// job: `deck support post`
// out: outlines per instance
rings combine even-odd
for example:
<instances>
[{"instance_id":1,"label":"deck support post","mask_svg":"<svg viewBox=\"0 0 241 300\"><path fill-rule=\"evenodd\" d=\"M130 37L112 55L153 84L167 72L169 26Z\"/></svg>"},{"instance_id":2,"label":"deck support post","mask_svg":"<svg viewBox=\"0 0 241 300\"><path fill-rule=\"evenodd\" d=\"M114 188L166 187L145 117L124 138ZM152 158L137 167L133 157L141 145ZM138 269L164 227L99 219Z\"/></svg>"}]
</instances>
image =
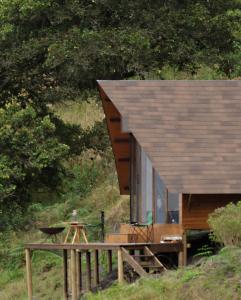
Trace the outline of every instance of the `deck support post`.
<instances>
[{"instance_id":1,"label":"deck support post","mask_svg":"<svg viewBox=\"0 0 241 300\"><path fill-rule=\"evenodd\" d=\"M76 276L76 251L73 249L71 249L71 278L72 294L72 300L77 300L77 293Z\"/></svg>"},{"instance_id":2,"label":"deck support post","mask_svg":"<svg viewBox=\"0 0 241 300\"><path fill-rule=\"evenodd\" d=\"M120 249L118 249L118 281L119 283L123 283L124 281L124 272L123 261L122 250Z\"/></svg>"},{"instance_id":3,"label":"deck support post","mask_svg":"<svg viewBox=\"0 0 241 300\"><path fill-rule=\"evenodd\" d=\"M32 283L32 278L31 261L31 253L30 249L25 249L26 264L27 280L27 286L28 296L28 300L32 300L33 296Z\"/></svg>"},{"instance_id":4,"label":"deck support post","mask_svg":"<svg viewBox=\"0 0 241 300\"><path fill-rule=\"evenodd\" d=\"M182 251L179 252L178 257L178 266L181 267L186 266L187 262L187 242L186 231L184 231L182 238L183 247Z\"/></svg>"},{"instance_id":5,"label":"deck support post","mask_svg":"<svg viewBox=\"0 0 241 300\"><path fill-rule=\"evenodd\" d=\"M112 271L112 250L107 250L107 259L108 269L108 273L111 273Z\"/></svg>"},{"instance_id":6,"label":"deck support post","mask_svg":"<svg viewBox=\"0 0 241 300\"><path fill-rule=\"evenodd\" d=\"M183 263L185 267L187 264L187 235L186 230L183 235Z\"/></svg>"},{"instance_id":7,"label":"deck support post","mask_svg":"<svg viewBox=\"0 0 241 300\"><path fill-rule=\"evenodd\" d=\"M97 286L98 286L100 281L99 278L99 252L100 251L96 250L94 252L94 285Z\"/></svg>"},{"instance_id":8,"label":"deck support post","mask_svg":"<svg viewBox=\"0 0 241 300\"><path fill-rule=\"evenodd\" d=\"M63 273L64 285L64 289L63 294L64 300L67 300L68 298L68 262L67 251L65 248L63 251Z\"/></svg>"},{"instance_id":9,"label":"deck support post","mask_svg":"<svg viewBox=\"0 0 241 300\"><path fill-rule=\"evenodd\" d=\"M76 252L76 276L77 292L77 297L79 300L81 289L82 291L82 266L81 257L81 253L78 249Z\"/></svg>"},{"instance_id":10,"label":"deck support post","mask_svg":"<svg viewBox=\"0 0 241 300\"><path fill-rule=\"evenodd\" d=\"M86 290L89 291L90 291L91 287L91 255L90 251L86 251Z\"/></svg>"}]
</instances>

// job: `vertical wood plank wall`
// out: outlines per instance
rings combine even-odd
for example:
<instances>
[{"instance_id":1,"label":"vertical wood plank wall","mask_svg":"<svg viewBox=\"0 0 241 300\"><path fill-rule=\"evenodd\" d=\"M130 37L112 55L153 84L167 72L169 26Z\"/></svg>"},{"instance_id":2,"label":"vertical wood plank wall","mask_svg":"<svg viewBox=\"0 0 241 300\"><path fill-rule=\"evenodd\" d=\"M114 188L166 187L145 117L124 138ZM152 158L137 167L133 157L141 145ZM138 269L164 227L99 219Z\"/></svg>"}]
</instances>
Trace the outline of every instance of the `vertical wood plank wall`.
<instances>
[{"instance_id":1,"label":"vertical wood plank wall","mask_svg":"<svg viewBox=\"0 0 241 300\"><path fill-rule=\"evenodd\" d=\"M190 195L184 194L183 197L182 207L183 205L182 214L182 224L185 229L209 229L209 226L207 222L209 214L213 212L216 208L224 206L231 202L236 202L241 200L241 194L196 194Z\"/></svg>"}]
</instances>

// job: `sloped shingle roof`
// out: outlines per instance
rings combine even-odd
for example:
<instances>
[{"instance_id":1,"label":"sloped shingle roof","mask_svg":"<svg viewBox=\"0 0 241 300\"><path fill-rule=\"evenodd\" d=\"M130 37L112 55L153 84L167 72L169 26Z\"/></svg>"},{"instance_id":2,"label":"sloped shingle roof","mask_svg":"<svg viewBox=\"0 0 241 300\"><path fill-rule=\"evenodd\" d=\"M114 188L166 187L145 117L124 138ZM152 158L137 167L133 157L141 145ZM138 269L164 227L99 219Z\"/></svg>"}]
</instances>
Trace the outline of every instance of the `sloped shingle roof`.
<instances>
[{"instance_id":1,"label":"sloped shingle roof","mask_svg":"<svg viewBox=\"0 0 241 300\"><path fill-rule=\"evenodd\" d=\"M154 167L164 181L167 187L171 192L188 193L241 193L241 81L163 81L98 81L106 96L111 100L122 116L127 120L129 129L150 158Z\"/></svg>"}]
</instances>

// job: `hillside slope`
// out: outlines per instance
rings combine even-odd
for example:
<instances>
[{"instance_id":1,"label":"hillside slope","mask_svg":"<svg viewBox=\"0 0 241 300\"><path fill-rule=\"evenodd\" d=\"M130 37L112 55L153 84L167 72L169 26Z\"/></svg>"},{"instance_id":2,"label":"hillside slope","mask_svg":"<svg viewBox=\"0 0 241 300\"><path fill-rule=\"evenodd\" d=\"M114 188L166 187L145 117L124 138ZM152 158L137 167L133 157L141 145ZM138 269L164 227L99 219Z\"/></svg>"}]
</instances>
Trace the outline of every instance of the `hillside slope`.
<instances>
[{"instance_id":1,"label":"hillside slope","mask_svg":"<svg viewBox=\"0 0 241 300\"><path fill-rule=\"evenodd\" d=\"M128 300L179 300L184 300L188 299L193 300L237 300L241 299L241 248L223 248L218 255L212 256L202 261L199 266L191 266L175 271L168 271L159 278L147 279L142 279L130 285L125 284L121 286L117 284L105 291L94 294L90 294L85 297L86 300L119 300L123 299Z\"/></svg>"}]
</instances>

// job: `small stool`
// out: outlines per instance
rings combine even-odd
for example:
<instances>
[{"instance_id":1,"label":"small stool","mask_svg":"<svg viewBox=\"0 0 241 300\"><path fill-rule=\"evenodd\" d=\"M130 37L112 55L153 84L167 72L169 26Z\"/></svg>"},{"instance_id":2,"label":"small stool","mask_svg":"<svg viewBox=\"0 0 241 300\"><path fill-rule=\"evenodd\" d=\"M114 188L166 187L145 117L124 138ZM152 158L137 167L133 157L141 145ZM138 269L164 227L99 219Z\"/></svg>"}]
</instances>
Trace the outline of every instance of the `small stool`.
<instances>
[{"instance_id":1,"label":"small stool","mask_svg":"<svg viewBox=\"0 0 241 300\"><path fill-rule=\"evenodd\" d=\"M73 231L73 237L71 242L72 244L76 243L80 243L80 238L82 233L83 238L86 244L87 242L88 244L88 240L87 239L85 225L80 223L70 223L70 226L67 233L65 238L64 243L67 243L70 236Z\"/></svg>"}]
</instances>

